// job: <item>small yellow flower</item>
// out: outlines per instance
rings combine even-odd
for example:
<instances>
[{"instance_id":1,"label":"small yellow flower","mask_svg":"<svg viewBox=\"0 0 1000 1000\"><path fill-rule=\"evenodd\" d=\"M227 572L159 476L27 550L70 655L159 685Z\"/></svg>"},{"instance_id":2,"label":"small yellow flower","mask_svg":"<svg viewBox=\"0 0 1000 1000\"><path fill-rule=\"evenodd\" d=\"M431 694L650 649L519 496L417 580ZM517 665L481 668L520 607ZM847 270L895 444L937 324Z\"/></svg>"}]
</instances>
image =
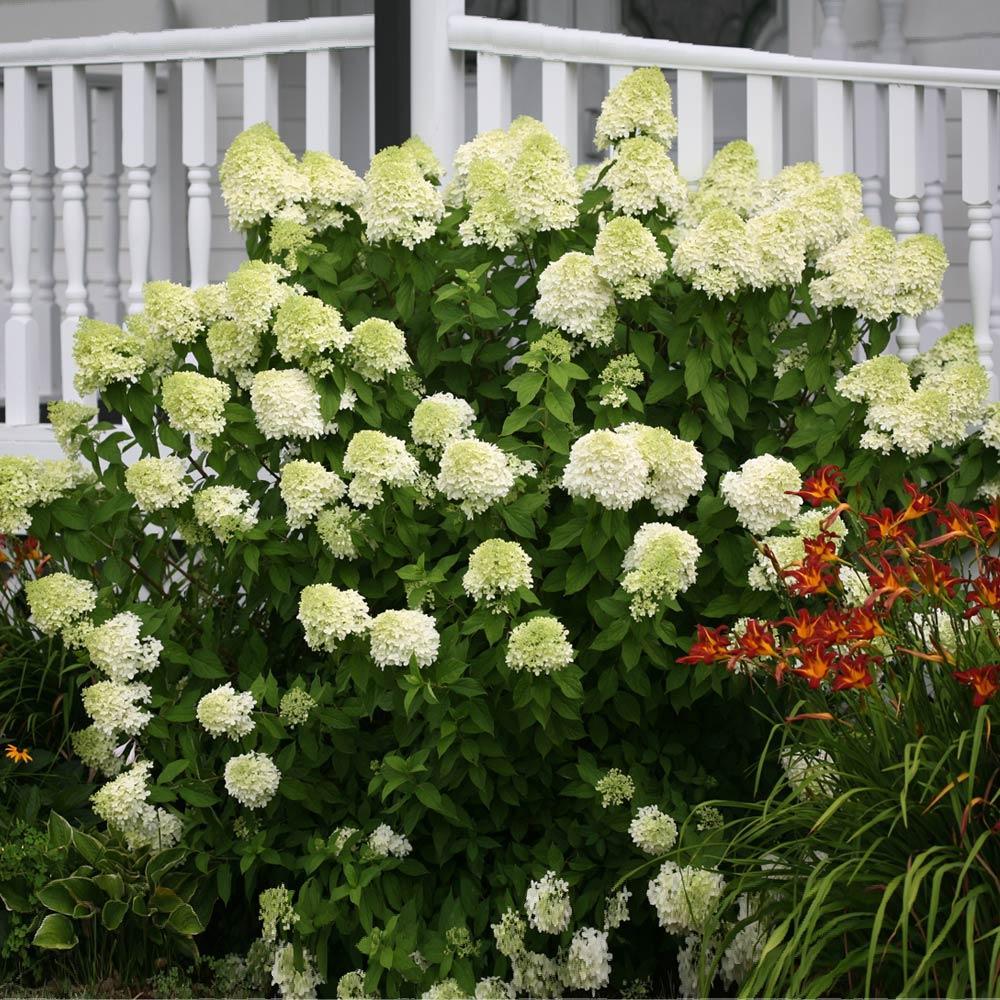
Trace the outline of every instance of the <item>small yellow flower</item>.
<instances>
[{"instance_id":1,"label":"small yellow flower","mask_svg":"<svg viewBox=\"0 0 1000 1000\"><path fill-rule=\"evenodd\" d=\"M19 749L13 744L7 744L5 756L12 761L16 763L31 762L32 758L29 752L29 748Z\"/></svg>"}]
</instances>

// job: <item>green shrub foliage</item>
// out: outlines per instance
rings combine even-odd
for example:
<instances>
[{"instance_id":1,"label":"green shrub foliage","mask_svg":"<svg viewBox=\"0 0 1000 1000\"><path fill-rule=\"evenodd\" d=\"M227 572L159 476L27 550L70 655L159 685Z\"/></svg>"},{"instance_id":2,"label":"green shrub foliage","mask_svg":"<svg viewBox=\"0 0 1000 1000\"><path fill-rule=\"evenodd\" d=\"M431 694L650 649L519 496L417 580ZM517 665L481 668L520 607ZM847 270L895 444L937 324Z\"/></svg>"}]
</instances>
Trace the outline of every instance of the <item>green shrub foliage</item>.
<instances>
[{"instance_id":1,"label":"green shrub foliage","mask_svg":"<svg viewBox=\"0 0 1000 1000\"><path fill-rule=\"evenodd\" d=\"M549 869L570 884L573 929L602 926L606 894L643 860L626 835L636 809L652 803L681 818L706 797L740 797L761 745L752 709L708 666L676 666L699 621L774 612L776 595L747 584L755 549L718 491L721 475L766 452L805 468L835 462L879 497L911 476L937 481L951 471L947 432L961 418L939 401L932 413L907 372L892 405L923 428L926 442L858 444L875 424L863 405L831 389L858 351L880 355L898 315L936 302L945 258L933 240L897 245L863 223L856 177L824 178L809 164L763 181L746 142L723 149L693 196L666 154L675 127L661 74L642 70L606 100L597 136L615 158L578 176L551 135L527 118L462 148L441 194L441 167L418 139L377 154L364 180L322 153L296 160L264 125L238 137L220 172L233 224L245 231L250 260L224 283L193 291L161 281L147 286L146 308L119 329L85 319L77 337L78 391L95 392L125 423L96 423L86 406L63 404L52 413L57 435L94 470L90 477L58 465L20 469L41 500L27 520L68 578L47 574L28 595L37 627L61 635L94 672L76 752L113 783L130 755L152 766L125 771L132 793L95 799L95 810L133 852L182 845L194 912L205 915L222 954L256 931L256 894L279 883L295 891L296 975L314 963L330 991L343 973L360 968L369 990L408 995L452 977L467 992L481 976L511 976L511 960L495 950L489 928ZM614 988L649 975L662 985L662 933L639 890L627 934L610 930ZM968 493L996 460L977 438L949 489ZM561 974L548 971L532 989L554 989Z\"/></svg>"}]
</instances>

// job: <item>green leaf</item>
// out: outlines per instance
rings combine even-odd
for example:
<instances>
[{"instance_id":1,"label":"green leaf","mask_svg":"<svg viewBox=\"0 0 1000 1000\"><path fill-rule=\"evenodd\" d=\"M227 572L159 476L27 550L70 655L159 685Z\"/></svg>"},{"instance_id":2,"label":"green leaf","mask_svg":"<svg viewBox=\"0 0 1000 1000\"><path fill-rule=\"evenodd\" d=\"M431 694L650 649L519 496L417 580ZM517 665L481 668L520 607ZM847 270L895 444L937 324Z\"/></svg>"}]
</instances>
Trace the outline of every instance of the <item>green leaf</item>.
<instances>
[{"instance_id":1,"label":"green leaf","mask_svg":"<svg viewBox=\"0 0 1000 1000\"><path fill-rule=\"evenodd\" d=\"M79 942L72 921L62 914L54 913L46 916L37 929L33 938L33 944L38 947L53 950L70 950Z\"/></svg>"},{"instance_id":2,"label":"green leaf","mask_svg":"<svg viewBox=\"0 0 1000 1000\"><path fill-rule=\"evenodd\" d=\"M175 932L184 936L191 936L201 933L204 927L193 908L188 903L181 903L170 915L167 921L167 927Z\"/></svg>"},{"instance_id":3,"label":"green leaf","mask_svg":"<svg viewBox=\"0 0 1000 1000\"><path fill-rule=\"evenodd\" d=\"M101 920L104 927L109 930L116 930L121 924L129 908L127 903L118 899L108 899L102 908L101 913Z\"/></svg>"}]
</instances>

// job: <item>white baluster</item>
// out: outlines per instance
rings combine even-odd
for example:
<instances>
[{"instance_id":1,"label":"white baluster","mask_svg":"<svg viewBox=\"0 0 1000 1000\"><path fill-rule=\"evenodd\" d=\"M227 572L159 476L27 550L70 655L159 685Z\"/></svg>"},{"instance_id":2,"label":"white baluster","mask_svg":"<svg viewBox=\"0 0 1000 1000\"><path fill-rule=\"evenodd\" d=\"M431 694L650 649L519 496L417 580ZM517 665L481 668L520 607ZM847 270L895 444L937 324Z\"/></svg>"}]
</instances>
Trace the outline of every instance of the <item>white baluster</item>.
<instances>
[{"instance_id":1,"label":"white baluster","mask_svg":"<svg viewBox=\"0 0 1000 1000\"><path fill-rule=\"evenodd\" d=\"M90 119L86 77L83 66L57 66L52 69L54 143L54 161L60 175L63 221L62 228L66 271L65 308L60 330L60 347L63 398L75 398L75 391L72 387L75 368L72 355L74 337L80 319L89 313L88 292L86 275L87 220L85 204L84 177L90 163Z\"/></svg>"},{"instance_id":2,"label":"white baluster","mask_svg":"<svg viewBox=\"0 0 1000 1000\"><path fill-rule=\"evenodd\" d=\"M823 11L824 21L819 42L815 52L817 56L822 58L841 59L846 57L849 48L846 34L843 26L842 19L844 0L819 0Z\"/></svg>"},{"instance_id":3,"label":"white baluster","mask_svg":"<svg viewBox=\"0 0 1000 1000\"><path fill-rule=\"evenodd\" d=\"M854 95L854 168L861 180L863 209L867 218L875 225L880 225L882 220L882 179L886 171L886 95L884 86L867 83L855 83L853 87Z\"/></svg>"},{"instance_id":4,"label":"white baluster","mask_svg":"<svg viewBox=\"0 0 1000 1000\"><path fill-rule=\"evenodd\" d=\"M55 296L54 255L55 235L51 90L38 87L33 135L35 155L32 182L33 228L32 241L35 250L33 315L37 325L37 387L42 399L57 399L59 391L59 311Z\"/></svg>"},{"instance_id":5,"label":"white baluster","mask_svg":"<svg viewBox=\"0 0 1000 1000\"><path fill-rule=\"evenodd\" d=\"M542 121L567 150L572 163L576 163L579 157L578 126L579 109L578 105L577 66L568 62L544 60L542 64Z\"/></svg>"},{"instance_id":6,"label":"white baluster","mask_svg":"<svg viewBox=\"0 0 1000 1000\"><path fill-rule=\"evenodd\" d=\"M323 49L306 53L306 149L328 152L334 156L340 157L341 135L341 64L339 51Z\"/></svg>"},{"instance_id":7,"label":"white baluster","mask_svg":"<svg viewBox=\"0 0 1000 1000\"><path fill-rule=\"evenodd\" d=\"M151 236L150 180L156 161L156 84L154 64L132 63L122 67L122 159L127 170L128 192L128 215L127 220L129 267L129 279L127 311L131 314L141 311L143 303L143 286L148 279Z\"/></svg>"},{"instance_id":8,"label":"white baluster","mask_svg":"<svg viewBox=\"0 0 1000 1000\"><path fill-rule=\"evenodd\" d=\"M212 168L217 158L217 143L216 78L214 61L190 60L182 63L182 160L188 171L188 203L187 228L191 287L200 287L208 283L211 246L211 184Z\"/></svg>"},{"instance_id":9,"label":"white baluster","mask_svg":"<svg viewBox=\"0 0 1000 1000\"><path fill-rule=\"evenodd\" d=\"M713 155L714 141L713 89L711 76L706 72L694 70L678 70L677 76L678 152L678 169L691 188L695 189Z\"/></svg>"},{"instance_id":10,"label":"white baluster","mask_svg":"<svg viewBox=\"0 0 1000 1000\"><path fill-rule=\"evenodd\" d=\"M943 212L944 208L943 197L946 167L945 92L938 88L925 88L924 93L923 140L925 149L923 154L925 189L922 201L923 231L944 241ZM943 309L940 305L926 312L920 325L923 344L928 347L946 331Z\"/></svg>"},{"instance_id":11,"label":"white baluster","mask_svg":"<svg viewBox=\"0 0 1000 1000\"><path fill-rule=\"evenodd\" d=\"M477 112L477 131L481 132L494 129L504 129L511 123L511 59L489 53L477 52L476 84Z\"/></svg>"},{"instance_id":12,"label":"white baluster","mask_svg":"<svg viewBox=\"0 0 1000 1000\"><path fill-rule=\"evenodd\" d=\"M375 50L373 45L368 51L368 153L369 161L375 154ZM464 129L456 133L455 143L452 152L452 156L464 139ZM411 134L423 136L414 123L412 118L413 110L413 103L411 100ZM464 67L461 74L458 78L458 85L462 87L464 80ZM450 158L444 158L439 155L439 159L442 164L450 163ZM411 80L414 79L411 66ZM411 54L413 45L411 36ZM431 148L436 149L432 143Z\"/></svg>"},{"instance_id":13,"label":"white baluster","mask_svg":"<svg viewBox=\"0 0 1000 1000\"><path fill-rule=\"evenodd\" d=\"M909 61L905 38L902 31L902 24L904 0L879 0L881 15L882 26L877 53L877 60L883 62L903 63Z\"/></svg>"},{"instance_id":14,"label":"white baluster","mask_svg":"<svg viewBox=\"0 0 1000 1000\"><path fill-rule=\"evenodd\" d=\"M10 311L4 330L4 379L5 421L8 425L37 423L39 419L37 383L35 377L37 325L32 314L30 277L31 251L31 170L33 158L32 129L35 123L37 78L33 68L12 67L3 70L4 133L4 166L10 173L10 205L9 228L11 270Z\"/></svg>"},{"instance_id":15,"label":"white baluster","mask_svg":"<svg viewBox=\"0 0 1000 1000\"><path fill-rule=\"evenodd\" d=\"M994 187L991 221L992 237L991 241L993 270L992 277L992 290L989 329L992 344L1000 343L1000 189L995 185L1000 184L1000 155L993 162L994 175L996 179ZM995 135L1000 136L1000 118L994 118ZM1000 96L996 100L1000 112Z\"/></svg>"},{"instance_id":16,"label":"white baluster","mask_svg":"<svg viewBox=\"0 0 1000 1000\"><path fill-rule=\"evenodd\" d=\"M845 81L819 79L816 84L816 160L825 173L837 174L852 170L853 166L852 136L853 132L851 85Z\"/></svg>"},{"instance_id":17,"label":"white baluster","mask_svg":"<svg viewBox=\"0 0 1000 1000\"><path fill-rule=\"evenodd\" d=\"M273 55L263 55L243 58L243 128L262 122L267 122L277 131L278 125L278 68L277 57Z\"/></svg>"},{"instance_id":18,"label":"white baluster","mask_svg":"<svg viewBox=\"0 0 1000 1000\"><path fill-rule=\"evenodd\" d=\"M996 93L978 89L963 89L961 101L962 127L962 197L967 206L969 246L968 263L971 311L978 357L991 378L991 390L995 399L996 387L992 384L993 364L993 343L989 329L993 262L991 243L992 233L990 200L995 196L996 183L995 164L995 137Z\"/></svg>"},{"instance_id":19,"label":"white baluster","mask_svg":"<svg viewBox=\"0 0 1000 1000\"><path fill-rule=\"evenodd\" d=\"M770 177L777 173L783 165L783 146L782 125L783 113L780 78L772 76L752 74L747 76L746 92L747 108L747 138L756 150L762 177Z\"/></svg>"},{"instance_id":20,"label":"white baluster","mask_svg":"<svg viewBox=\"0 0 1000 1000\"><path fill-rule=\"evenodd\" d=\"M612 90L617 85L635 69L632 66L608 65L608 91Z\"/></svg>"},{"instance_id":21,"label":"white baluster","mask_svg":"<svg viewBox=\"0 0 1000 1000\"><path fill-rule=\"evenodd\" d=\"M121 318L120 274L119 268L120 234L119 181L121 166L120 127L120 95L114 88L94 88L91 94L94 124L94 149L90 185L98 190L101 203L102 262L100 283L95 294L95 313L107 322L118 323Z\"/></svg>"},{"instance_id":22,"label":"white baluster","mask_svg":"<svg viewBox=\"0 0 1000 1000\"><path fill-rule=\"evenodd\" d=\"M922 97L920 88L910 85L894 85L889 85L889 154L890 194L895 199L896 215L895 231L900 240L919 232L919 198L923 190L922 149ZM919 351L920 340L915 317L900 317L896 333L896 339L899 355L904 361L910 362Z\"/></svg>"}]
</instances>

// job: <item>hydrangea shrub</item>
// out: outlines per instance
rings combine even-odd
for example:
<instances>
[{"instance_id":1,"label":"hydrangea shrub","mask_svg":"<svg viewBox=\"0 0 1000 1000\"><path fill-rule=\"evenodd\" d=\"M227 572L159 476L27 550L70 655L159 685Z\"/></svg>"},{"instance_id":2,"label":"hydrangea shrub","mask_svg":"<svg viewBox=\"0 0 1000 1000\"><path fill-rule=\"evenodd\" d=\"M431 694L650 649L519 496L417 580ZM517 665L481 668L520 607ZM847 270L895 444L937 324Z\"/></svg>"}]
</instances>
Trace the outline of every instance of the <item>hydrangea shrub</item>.
<instances>
[{"instance_id":1,"label":"hydrangea shrub","mask_svg":"<svg viewBox=\"0 0 1000 1000\"><path fill-rule=\"evenodd\" d=\"M726 146L692 194L668 156L676 126L662 73L638 70L605 99L596 135L609 160L576 172L554 137L529 117L463 145L447 173L419 139L377 153L364 179L322 152L296 159L265 124L237 137L219 171L232 225L246 233L249 259L222 283L192 290L160 281L147 285L146 308L119 329L84 318L76 340L77 387L126 417L125 425L98 424L90 407L57 403L51 416L58 439L94 471L7 459L18 485L0 487L0 530L33 529L60 570L29 586L33 622L92 663L75 751L103 784L93 807L134 849L181 846L207 886L193 904L209 921L213 902L253 909L256 891L279 884L296 887L296 928L316 968L288 943L272 956L281 982L350 979L344 991L467 996L478 975L483 996L619 988L610 953L630 979L652 974L666 916L688 874L663 875L627 936L615 932L630 908L619 878L676 840L676 822L713 790L739 792L758 732L743 704L719 697L723 684L709 665L677 667L699 621L774 611L775 593L746 575L756 550L739 525L799 540L820 527L795 523L797 470L834 461L879 497L909 476L939 480L960 443L967 461L948 488L968 492L998 465L987 434L966 442L967 422L984 411L985 386L952 370L968 361L968 337L903 375L877 371L896 316L935 305L946 260L938 244L921 237L897 245L863 219L858 179L800 163L765 181L748 143ZM525 933L564 935L560 958L526 947ZM497 948L456 944L493 927ZM904 440L899 413L920 426ZM856 350L874 359L854 369Z\"/></svg>"}]
</instances>

